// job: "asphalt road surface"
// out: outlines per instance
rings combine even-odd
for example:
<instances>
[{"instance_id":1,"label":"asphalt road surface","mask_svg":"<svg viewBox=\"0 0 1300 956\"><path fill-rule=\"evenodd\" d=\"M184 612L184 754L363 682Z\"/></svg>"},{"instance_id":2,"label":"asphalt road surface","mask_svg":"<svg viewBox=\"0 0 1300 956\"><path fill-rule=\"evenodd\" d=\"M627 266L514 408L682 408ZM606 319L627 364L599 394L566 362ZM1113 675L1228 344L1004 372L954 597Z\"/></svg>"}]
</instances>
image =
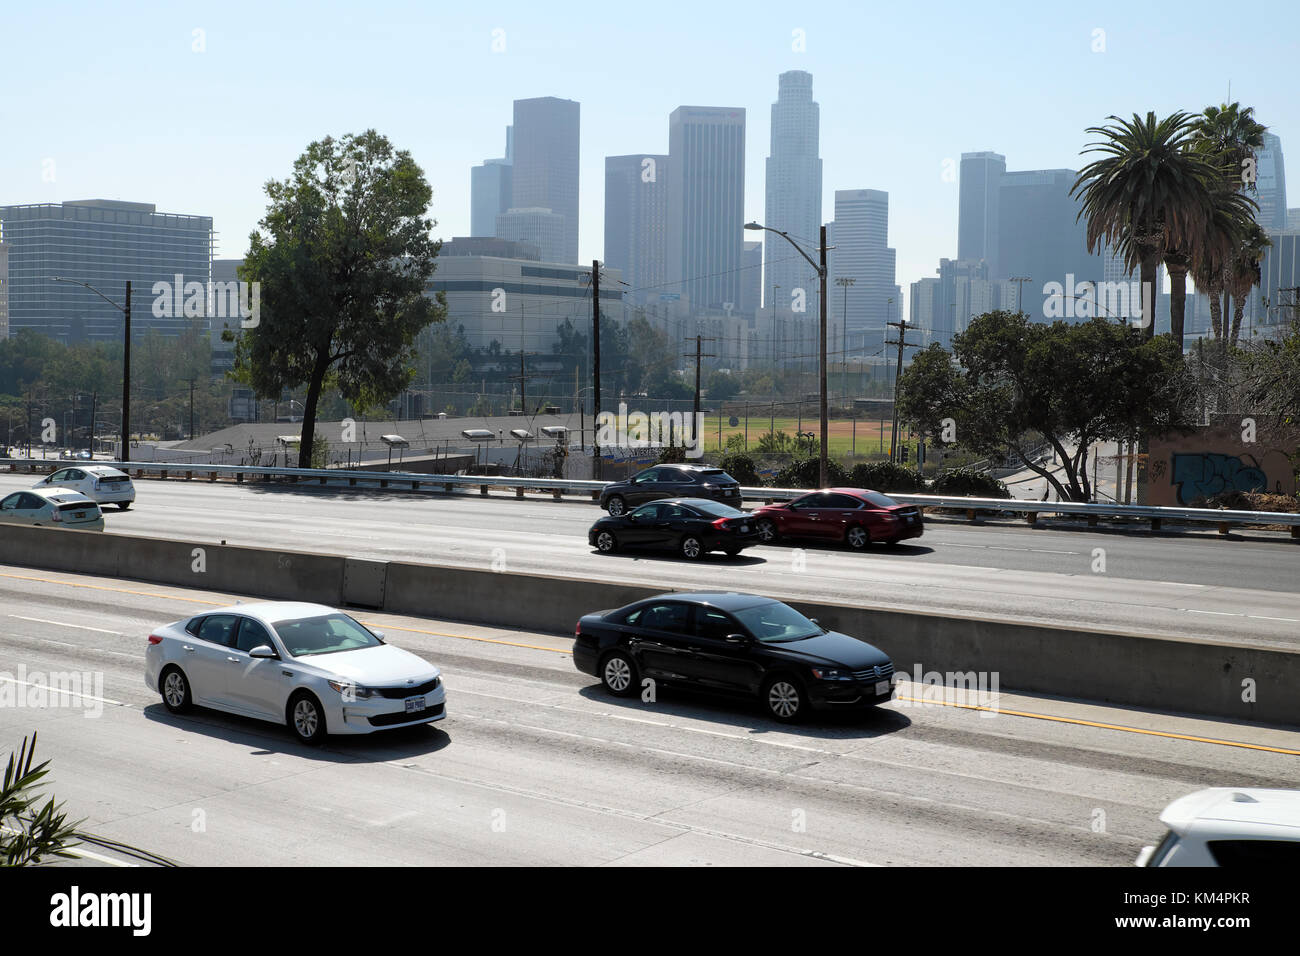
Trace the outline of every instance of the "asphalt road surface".
<instances>
[{"instance_id":1,"label":"asphalt road surface","mask_svg":"<svg viewBox=\"0 0 1300 956\"><path fill-rule=\"evenodd\" d=\"M879 545L860 555L840 548L778 546L752 548L733 561L718 553L695 565L669 555L598 555L587 545L586 530L603 513L592 503L574 500L353 490L275 484L240 485L140 480L136 506L128 512L106 511L107 530L121 533L484 568L505 562L505 570L677 587L714 587L757 592L779 597L973 614L999 619L1074 624L1111 630L1290 645L1300 642L1300 546L1283 534L1243 533L1225 541L1215 533L1174 534L1079 528L1033 528L1013 522L972 526L960 521L929 520L924 538L891 550ZM32 476L0 475L0 493L31 486Z\"/></svg>"},{"instance_id":2,"label":"asphalt road surface","mask_svg":"<svg viewBox=\"0 0 1300 956\"><path fill-rule=\"evenodd\" d=\"M26 692L53 672L89 672L80 698L63 697L57 706L0 706L0 752L39 730L38 758L53 760L49 788L90 831L188 865L740 864L745 865L1127 865L1162 833L1157 814L1171 799L1208 785L1295 787L1300 777L1300 732L1002 693L994 716L959 707L900 700L865 716L824 719L793 729L769 721L754 708L663 689L654 703L613 699L573 667L566 638L371 613L358 615L384 629L389 639L443 668L448 688L448 718L432 727L329 741L318 749L300 746L280 726L204 711L174 718L143 682L143 653L150 629L238 596L0 566L0 682ZM92 846L89 865L123 865L138 860Z\"/></svg>"}]
</instances>

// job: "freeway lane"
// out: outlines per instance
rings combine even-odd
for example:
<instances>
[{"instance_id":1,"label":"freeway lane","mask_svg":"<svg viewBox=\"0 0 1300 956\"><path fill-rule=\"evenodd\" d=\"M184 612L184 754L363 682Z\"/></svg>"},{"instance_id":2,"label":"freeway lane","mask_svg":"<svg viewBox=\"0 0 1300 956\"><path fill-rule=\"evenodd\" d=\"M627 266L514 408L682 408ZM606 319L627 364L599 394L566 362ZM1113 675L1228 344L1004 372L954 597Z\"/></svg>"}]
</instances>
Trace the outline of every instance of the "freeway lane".
<instances>
[{"instance_id":1,"label":"freeway lane","mask_svg":"<svg viewBox=\"0 0 1300 956\"><path fill-rule=\"evenodd\" d=\"M332 741L318 750L300 747L279 727L208 712L174 719L141 681L144 638L155 624L232 601L233 596L0 566L0 680L73 669L102 675L98 717L75 707L0 707L0 737L7 746L35 728L40 733L40 757L52 759L52 790L94 832L192 865L647 864L1130 865L1141 846L1161 837L1157 813L1176 796L1206 785L1297 786L1300 732L1002 694L1002 708L1091 722L1073 723L896 702L870 715L785 728L746 708L664 690L655 704L614 700L572 667L566 639L381 614L359 615L388 631L389 639L445 669L450 717L432 728Z\"/></svg>"},{"instance_id":2,"label":"freeway lane","mask_svg":"<svg viewBox=\"0 0 1300 956\"><path fill-rule=\"evenodd\" d=\"M276 485L237 486L177 481L140 481L137 508L125 513L107 511L107 526L113 532L435 563L559 575L677 587L709 586L765 593L780 597L974 614L1042 623L1074 622L1098 628L1204 638L1292 644L1300 633L1300 548L1285 538L1223 541L1212 535L1168 536L1083 529L1035 529L1012 525L973 527L960 523L932 521L920 543L891 552L880 546L863 555L836 550L759 547L732 562L717 554L697 566L669 557L600 556L587 547L585 531L601 512L589 502L351 491ZM0 492L28 485L28 476L0 475Z\"/></svg>"}]
</instances>

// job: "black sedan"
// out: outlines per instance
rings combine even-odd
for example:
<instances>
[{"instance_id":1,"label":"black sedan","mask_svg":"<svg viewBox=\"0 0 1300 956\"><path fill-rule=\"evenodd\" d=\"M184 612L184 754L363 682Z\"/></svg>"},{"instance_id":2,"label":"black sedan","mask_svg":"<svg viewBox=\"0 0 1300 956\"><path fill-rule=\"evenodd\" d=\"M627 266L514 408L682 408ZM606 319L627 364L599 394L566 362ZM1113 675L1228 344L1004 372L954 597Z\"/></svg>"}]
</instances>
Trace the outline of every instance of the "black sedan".
<instances>
[{"instance_id":1,"label":"black sedan","mask_svg":"<svg viewBox=\"0 0 1300 956\"><path fill-rule=\"evenodd\" d=\"M733 557L744 548L758 543L757 531L749 513L709 499L693 498L677 498L652 502L625 514L600 518L589 530L589 544L601 552L609 554L622 548L650 548L674 550L687 559L696 560L711 551L722 551Z\"/></svg>"},{"instance_id":2,"label":"black sedan","mask_svg":"<svg viewBox=\"0 0 1300 956\"><path fill-rule=\"evenodd\" d=\"M742 498L739 482L722 469L708 466L688 464L655 465L625 481L611 483L602 488L599 505L613 516L622 515L631 508L656 500L687 497L712 499L737 507L741 506Z\"/></svg>"},{"instance_id":3,"label":"black sedan","mask_svg":"<svg viewBox=\"0 0 1300 956\"><path fill-rule=\"evenodd\" d=\"M826 710L865 708L885 702L892 698L894 666L887 654L865 641L823 628L786 604L761 596L735 593L670 593L642 600L621 608L586 615L576 624L573 657L577 669L599 678L607 690L618 697L642 694L647 679L758 699L767 713L781 722L796 722L813 709Z\"/></svg>"}]
</instances>

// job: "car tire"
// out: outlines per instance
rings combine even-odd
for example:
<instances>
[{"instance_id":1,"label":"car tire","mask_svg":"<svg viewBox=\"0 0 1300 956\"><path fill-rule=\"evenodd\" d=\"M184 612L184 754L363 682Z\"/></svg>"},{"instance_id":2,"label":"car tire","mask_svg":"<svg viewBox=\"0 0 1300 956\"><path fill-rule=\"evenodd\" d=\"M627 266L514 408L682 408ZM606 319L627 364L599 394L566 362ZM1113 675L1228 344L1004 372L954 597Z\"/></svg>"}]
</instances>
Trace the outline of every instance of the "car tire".
<instances>
[{"instance_id":1,"label":"car tire","mask_svg":"<svg viewBox=\"0 0 1300 956\"><path fill-rule=\"evenodd\" d=\"M117 506L120 511L127 511L131 506L131 502L122 502L117 504Z\"/></svg>"},{"instance_id":2,"label":"car tire","mask_svg":"<svg viewBox=\"0 0 1300 956\"><path fill-rule=\"evenodd\" d=\"M163 702L168 711L174 714L184 714L192 708L192 698L191 689L187 678L184 673L179 667L173 665L164 669L159 681L159 690L162 696Z\"/></svg>"},{"instance_id":3,"label":"car tire","mask_svg":"<svg viewBox=\"0 0 1300 956\"><path fill-rule=\"evenodd\" d=\"M893 548L899 547L901 539L897 538L891 538L893 539L888 539L884 542L886 546Z\"/></svg>"},{"instance_id":4,"label":"car tire","mask_svg":"<svg viewBox=\"0 0 1300 956\"><path fill-rule=\"evenodd\" d=\"M760 542L767 544L775 543L779 536L775 523L771 519L763 518L756 523L756 529Z\"/></svg>"},{"instance_id":5,"label":"car tire","mask_svg":"<svg viewBox=\"0 0 1300 956\"><path fill-rule=\"evenodd\" d=\"M801 721L809 709L806 693L797 680L789 675L780 674L772 677L764 682L761 694L761 700L766 713L775 720L785 723L795 723Z\"/></svg>"},{"instance_id":6,"label":"car tire","mask_svg":"<svg viewBox=\"0 0 1300 956\"><path fill-rule=\"evenodd\" d=\"M625 499L622 496L616 495L610 498L606 505L606 509L611 516L616 517L622 516L627 511Z\"/></svg>"},{"instance_id":7,"label":"car tire","mask_svg":"<svg viewBox=\"0 0 1300 956\"><path fill-rule=\"evenodd\" d=\"M609 531L600 531L596 537L596 546L598 551L605 554L609 554L615 552L618 547L617 539L613 533Z\"/></svg>"},{"instance_id":8,"label":"car tire","mask_svg":"<svg viewBox=\"0 0 1300 956\"><path fill-rule=\"evenodd\" d=\"M702 558L706 551L703 543L698 536L692 535L687 535L682 538L679 548L681 555L688 560L696 561Z\"/></svg>"},{"instance_id":9,"label":"car tire","mask_svg":"<svg viewBox=\"0 0 1300 956\"><path fill-rule=\"evenodd\" d=\"M319 745L326 737L326 723L322 705L314 695L306 691L299 691L291 697L286 710L286 722L290 730L301 743L309 745Z\"/></svg>"},{"instance_id":10,"label":"car tire","mask_svg":"<svg viewBox=\"0 0 1300 956\"><path fill-rule=\"evenodd\" d=\"M724 550L727 556L732 558L737 557L741 553L742 549L737 547L725 548Z\"/></svg>"},{"instance_id":11,"label":"car tire","mask_svg":"<svg viewBox=\"0 0 1300 956\"><path fill-rule=\"evenodd\" d=\"M637 669L635 663L627 654L621 651L613 651L602 660L599 672L602 684L607 692L617 697L628 697L634 695L638 690Z\"/></svg>"},{"instance_id":12,"label":"car tire","mask_svg":"<svg viewBox=\"0 0 1300 956\"><path fill-rule=\"evenodd\" d=\"M853 525L847 529L845 536L845 540L852 549L859 551L864 550L871 545L871 537L866 528L861 525Z\"/></svg>"}]
</instances>

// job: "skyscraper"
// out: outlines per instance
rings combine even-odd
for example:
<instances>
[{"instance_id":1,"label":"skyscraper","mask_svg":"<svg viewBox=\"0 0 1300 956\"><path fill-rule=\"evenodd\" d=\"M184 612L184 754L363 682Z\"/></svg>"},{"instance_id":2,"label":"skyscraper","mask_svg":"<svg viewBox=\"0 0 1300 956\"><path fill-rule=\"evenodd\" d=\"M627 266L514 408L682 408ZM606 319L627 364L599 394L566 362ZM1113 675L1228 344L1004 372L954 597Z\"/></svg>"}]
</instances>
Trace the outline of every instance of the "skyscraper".
<instances>
[{"instance_id":1,"label":"skyscraper","mask_svg":"<svg viewBox=\"0 0 1300 956\"><path fill-rule=\"evenodd\" d=\"M563 243L560 257L554 261L577 264L578 258L580 117L580 103L549 96L514 101L514 147L510 209L546 209L563 218Z\"/></svg>"},{"instance_id":2,"label":"skyscraper","mask_svg":"<svg viewBox=\"0 0 1300 956\"><path fill-rule=\"evenodd\" d=\"M1286 218L1286 231L1291 232L1300 231L1300 208L1288 208Z\"/></svg>"},{"instance_id":3,"label":"skyscraper","mask_svg":"<svg viewBox=\"0 0 1300 956\"><path fill-rule=\"evenodd\" d=\"M0 238L0 341L7 339L9 332L8 305L8 259L9 247Z\"/></svg>"},{"instance_id":4,"label":"skyscraper","mask_svg":"<svg viewBox=\"0 0 1300 956\"><path fill-rule=\"evenodd\" d=\"M495 237L503 240L532 243L540 250L541 261L554 263L577 264L567 257L565 227L565 218L546 208L512 208L496 217Z\"/></svg>"},{"instance_id":5,"label":"skyscraper","mask_svg":"<svg viewBox=\"0 0 1300 956\"><path fill-rule=\"evenodd\" d=\"M695 307L710 308L736 307L740 300L740 270L743 244L745 112L743 108L681 106L670 115L669 134L670 152L669 169L667 261L668 278Z\"/></svg>"},{"instance_id":6,"label":"skyscraper","mask_svg":"<svg viewBox=\"0 0 1300 956\"><path fill-rule=\"evenodd\" d=\"M993 274L998 269L999 193L1002 177L1006 171L1005 156L993 152L962 153L960 169L959 189L958 260L969 261L985 260Z\"/></svg>"},{"instance_id":7,"label":"skyscraper","mask_svg":"<svg viewBox=\"0 0 1300 956\"><path fill-rule=\"evenodd\" d=\"M605 157L604 263L609 267L620 269L629 287L629 300L639 302L667 291L664 287L666 280L668 156L648 154Z\"/></svg>"},{"instance_id":8,"label":"skyscraper","mask_svg":"<svg viewBox=\"0 0 1300 956\"><path fill-rule=\"evenodd\" d=\"M759 241L744 241L742 253L742 275L739 311L749 316L755 316L760 309L763 285L763 243Z\"/></svg>"},{"instance_id":9,"label":"skyscraper","mask_svg":"<svg viewBox=\"0 0 1300 956\"><path fill-rule=\"evenodd\" d=\"M511 206L513 199L513 127L508 126L505 157L485 160L483 164L471 168L471 237L494 237L496 216L507 211Z\"/></svg>"},{"instance_id":10,"label":"skyscraper","mask_svg":"<svg viewBox=\"0 0 1300 956\"><path fill-rule=\"evenodd\" d=\"M1257 191L1254 197L1259 206L1256 220L1267 233L1287 228L1286 190L1284 161L1280 138L1274 134L1265 132L1263 136L1264 146L1257 153Z\"/></svg>"},{"instance_id":11,"label":"skyscraper","mask_svg":"<svg viewBox=\"0 0 1300 956\"><path fill-rule=\"evenodd\" d=\"M829 253L829 294L840 300L845 294L843 286L836 287L837 278L850 278L855 280L844 301L828 301L828 309L834 309L837 317L846 315L846 328L850 334L868 329L881 329L901 311L901 296L895 284L896 251L888 246L888 193L880 190L860 189L856 190L837 190L834 195L833 249Z\"/></svg>"},{"instance_id":12,"label":"skyscraper","mask_svg":"<svg viewBox=\"0 0 1300 956\"><path fill-rule=\"evenodd\" d=\"M765 226L788 233L816 259L822 215L822 161L819 157L819 105L812 99L812 74L795 70L779 75L778 98L771 108L770 155L766 162ZM808 270L805 262L785 241L766 243L765 289L771 290L775 284L787 291L807 285Z\"/></svg>"}]
</instances>

